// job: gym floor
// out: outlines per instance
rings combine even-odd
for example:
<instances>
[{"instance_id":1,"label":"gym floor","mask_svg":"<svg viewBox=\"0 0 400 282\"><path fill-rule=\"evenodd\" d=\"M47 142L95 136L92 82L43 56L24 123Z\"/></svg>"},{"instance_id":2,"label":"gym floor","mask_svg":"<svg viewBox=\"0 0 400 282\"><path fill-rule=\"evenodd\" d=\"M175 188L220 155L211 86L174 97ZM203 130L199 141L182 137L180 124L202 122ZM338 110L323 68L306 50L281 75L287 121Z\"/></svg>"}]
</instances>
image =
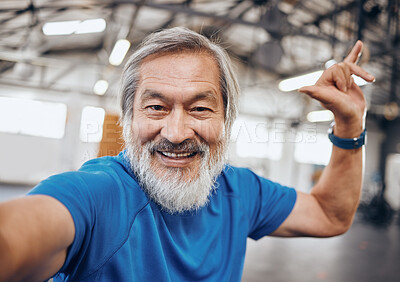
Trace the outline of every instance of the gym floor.
<instances>
[{"instance_id":1,"label":"gym floor","mask_svg":"<svg viewBox=\"0 0 400 282\"><path fill-rule=\"evenodd\" d=\"M339 237L319 239L313 238L282 238L266 237L257 241L248 239L247 253L242 282L311 282L315 281L338 282L400 282L400 219L396 213L387 224L375 224L367 222L359 211L356 216L353 226L347 233ZM1 184L0 189L0 202L22 195L28 191L30 187Z\"/></svg>"},{"instance_id":2,"label":"gym floor","mask_svg":"<svg viewBox=\"0 0 400 282\"><path fill-rule=\"evenodd\" d=\"M276 282L311 282L315 281L338 282L400 282L400 224L396 216L392 219L390 224L378 226L365 221L359 212L351 229L344 235L337 237L320 239L312 238L283 238L265 237L258 241L248 240L247 253L244 272L242 281L249 282L259 282L263 281Z\"/></svg>"}]
</instances>

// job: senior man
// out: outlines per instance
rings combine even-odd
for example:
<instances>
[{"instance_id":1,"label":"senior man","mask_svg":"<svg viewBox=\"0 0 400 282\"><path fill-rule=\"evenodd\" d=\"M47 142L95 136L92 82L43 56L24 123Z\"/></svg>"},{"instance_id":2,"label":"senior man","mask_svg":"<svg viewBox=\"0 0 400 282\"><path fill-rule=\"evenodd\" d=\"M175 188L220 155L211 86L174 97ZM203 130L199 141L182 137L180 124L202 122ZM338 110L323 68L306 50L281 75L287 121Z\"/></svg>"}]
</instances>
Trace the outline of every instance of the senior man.
<instances>
[{"instance_id":1,"label":"senior man","mask_svg":"<svg viewBox=\"0 0 400 282\"><path fill-rule=\"evenodd\" d=\"M258 176L247 169L233 167L226 164L226 150L232 125L237 113L238 85L227 54L218 46L199 34L183 28L173 28L150 35L132 56L124 69L121 91L122 120L126 149L115 157L106 157L88 161L78 171L52 176L35 187L27 196L4 203L0 207L0 281L40 281L53 276L56 281L240 281L242 273L247 237L258 239L266 235L281 236L309 236L324 237L342 234L350 227L359 199L362 181L365 99L360 89L354 82L351 75L355 74L371 82L375 78L355 64L363 45L359 41L344 61L326 70L315 86L305 87L300 90L321 102L323 106L334 113L336 124L330 137L334 144L331 159L319 181L309 194L301 193Z\"/></svg>"}]
</instances>

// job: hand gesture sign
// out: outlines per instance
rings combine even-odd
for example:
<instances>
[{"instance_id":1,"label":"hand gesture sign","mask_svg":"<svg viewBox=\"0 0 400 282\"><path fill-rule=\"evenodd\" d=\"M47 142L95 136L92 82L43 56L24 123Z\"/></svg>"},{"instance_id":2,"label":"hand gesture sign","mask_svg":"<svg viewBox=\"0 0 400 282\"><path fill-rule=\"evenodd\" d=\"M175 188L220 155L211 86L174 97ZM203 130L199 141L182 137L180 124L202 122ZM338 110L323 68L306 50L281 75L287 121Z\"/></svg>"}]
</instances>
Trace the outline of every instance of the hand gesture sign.
<instances>
[{"instance_id":1,"label":"hand gesture sign","mask_svg":"<svg viewBox=\"0 0 400 282\"><path fill-rule=\"evenodd\" d=\"M356 65L356 63L361 53L363 45L361 41L357 41L355 45L343 62L336 64L326 70L319 79L314 86L308 86L300 88L299 91L306 94L320 102L323 107L330 110L334 113L336 125L335 126L335 135L344 138L352 138L359 135L363 129L363 123L366 111L366 102L363 94L360 88L354 81L352 74L354 74L369 82L373 82L375 78L361 67Z\"/></svg>"}]
</instances>

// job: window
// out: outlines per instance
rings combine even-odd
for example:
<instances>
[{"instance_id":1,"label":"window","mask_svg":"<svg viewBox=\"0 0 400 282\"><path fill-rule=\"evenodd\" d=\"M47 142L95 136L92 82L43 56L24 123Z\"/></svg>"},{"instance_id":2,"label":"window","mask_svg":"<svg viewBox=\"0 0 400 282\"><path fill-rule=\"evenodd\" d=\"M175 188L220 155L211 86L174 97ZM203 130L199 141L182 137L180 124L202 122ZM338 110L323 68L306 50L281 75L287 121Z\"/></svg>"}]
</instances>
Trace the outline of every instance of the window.
<instances>
[{"instance_id":1,"label":"window","mask_svg":"<svg viewBox=\"0 0 400 282\"><path fill-rule=\"evenodd\" d=\"M0 97L0 131L8 133L21 134L59 139L63 138L65 131L65 126L67 111L67 106L62 103L46 102L27 99L12 98L6 97Z\"/></svg>"},{"instance_id":2,"label":"window","mask_svg":"<svg viewBox=\"0 0 400 282\"><path fill-rule=\"evenodd\" d=\"M297 162L304 163L322 165L327 165L329 161L332 149L332 146L327 135L322 133L317 133L315 138L304 139L303 142L299 142L295 144L295 148L294 157ZM306 131L303 135L307 135Z\"/></svg>"},{"instance_id":3,"label":"window","mask_svg":"<svg viewBox=\"0 0 400 282\"><path fill-rule=\"evenodd\" d=\"M282 148L283 144L282 139L282 133L275 129L277 128L272 129L270 125L265 120L261 119L245 117L239 117L233 125L231 138L234 143L236 143L236 154L240 157L247 158L245 157L264 158L275 160L280 160L282 153Z\"/></svg>"},{"instance_id":4,"label":"window","mask_svg":"<svg viewBox=\"0 0 400 282\"><path fill-rule=\"evenodd\" d=\"M103 132L103 126L105 115L105 111L103 108L97 107L88 106L83 108L81 122L80 133L80 137L81 141L86 142L100 142L102 138Z\"/></svg>"}]
</instances>

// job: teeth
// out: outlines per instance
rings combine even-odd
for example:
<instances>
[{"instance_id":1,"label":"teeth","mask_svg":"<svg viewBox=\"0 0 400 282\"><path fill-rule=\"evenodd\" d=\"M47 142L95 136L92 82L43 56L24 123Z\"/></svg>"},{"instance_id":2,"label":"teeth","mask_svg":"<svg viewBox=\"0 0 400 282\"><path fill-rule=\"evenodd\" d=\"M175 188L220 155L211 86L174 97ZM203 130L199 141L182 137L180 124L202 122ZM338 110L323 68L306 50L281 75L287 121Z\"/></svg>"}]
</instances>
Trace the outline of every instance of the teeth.
<instances>
[{"instance_id":1,"label":"teeth","mask_svg":"<svg viewBox=\"0 0 400 282\"><path fill-rule=\"evenodd\" d=\"M165 152L161 152L162 154L166 156L175 158L182 157L187 157L193 153L179 153Z\"/></svg>"}]
</instances>

